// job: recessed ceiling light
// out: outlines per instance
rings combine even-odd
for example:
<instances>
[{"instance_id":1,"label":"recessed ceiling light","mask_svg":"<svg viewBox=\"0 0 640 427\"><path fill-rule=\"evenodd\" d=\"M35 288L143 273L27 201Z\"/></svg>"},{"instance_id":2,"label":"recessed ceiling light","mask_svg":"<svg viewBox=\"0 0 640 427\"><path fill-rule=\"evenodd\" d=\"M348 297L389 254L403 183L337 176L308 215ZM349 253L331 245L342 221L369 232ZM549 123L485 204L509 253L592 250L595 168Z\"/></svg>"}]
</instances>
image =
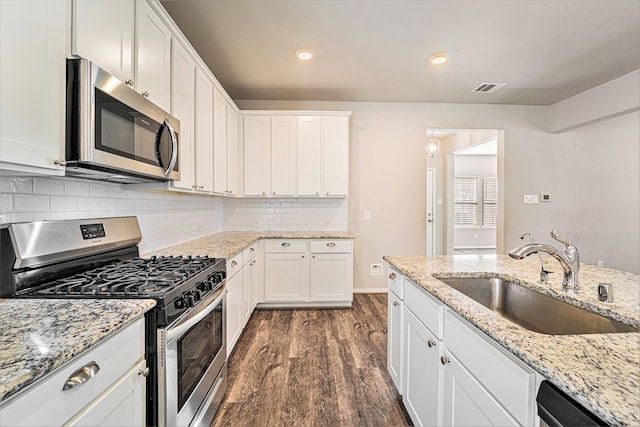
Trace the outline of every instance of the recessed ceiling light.
<instances>
[{"instance_id":1,"label":"recessed ceiling light","mask_svg":"<svg viewBox=\"0 0 640 427\"><path fill-rule=\"evenodd\" d=\"M314 56L314 52L312 50L308 49L298 49L295 54L298 59L305 61L311 60Z\"/></svg>"},{"instance_id":2,"label":"recessed ceiling light","mask_svg":"<svg viewBox=\"0 0 640 427\"><path fill-rule=\"evenodd\" d=\"M447 62L449 57L447 53L443 52L440 52L433 55L429 58L429 62L432 64L437 65Z\"/></svg>"}]
</instances>

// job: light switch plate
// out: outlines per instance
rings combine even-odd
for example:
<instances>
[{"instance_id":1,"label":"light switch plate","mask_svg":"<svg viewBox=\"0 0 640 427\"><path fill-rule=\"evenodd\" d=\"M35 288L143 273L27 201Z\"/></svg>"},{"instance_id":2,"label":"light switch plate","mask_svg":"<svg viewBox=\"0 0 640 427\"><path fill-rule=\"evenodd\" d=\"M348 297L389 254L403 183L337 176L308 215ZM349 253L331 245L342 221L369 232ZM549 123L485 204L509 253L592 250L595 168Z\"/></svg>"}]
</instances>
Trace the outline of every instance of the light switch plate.
<instances>
[{"instance_id":1,"label":"light switch plate","mask_svg":"<svg viewBox=\"0 0 640 427\"><path fill-rule=\"evenodd\" d=\"M536 193L535 195L524 195L523 198L523 202L526 204L535 204L539 203L539 197Z\"/></svg>"},{"instance_id":2,"label":"light switch plate","mask_svg":"<svg viewBox=\"0 0 640 427\"><path fill-rule=\"evenodd\" d=\"M369 210L365 210L363 214L363 219L364 221L368 221L371 220L371 212Z\"/></svg>"},{"instance_id":3,"label":"light switch plate","mask_svg":"<svg viewBox=\"0 0 640 427\"><path fill-rule=\"evenodd\" d=\"M382 274L382 264L371 264L370 267L370 275L373 276L381 276Z\"/></svg>"}]
</instances>

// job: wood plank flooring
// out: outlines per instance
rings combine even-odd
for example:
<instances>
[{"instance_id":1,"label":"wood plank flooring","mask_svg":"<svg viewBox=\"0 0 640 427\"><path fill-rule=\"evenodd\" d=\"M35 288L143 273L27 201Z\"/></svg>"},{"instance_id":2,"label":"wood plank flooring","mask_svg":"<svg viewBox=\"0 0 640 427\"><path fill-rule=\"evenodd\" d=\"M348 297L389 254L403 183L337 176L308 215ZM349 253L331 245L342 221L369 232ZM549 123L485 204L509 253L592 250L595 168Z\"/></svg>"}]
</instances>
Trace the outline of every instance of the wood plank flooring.
<instances>
[{"instance_id":1,"label":"wood plank flooring","mask_svg":"<svg viewBox=\"0 0 640 427\"><path fill-rule=\"evenodd\" d=\"M251 318L228 363L228 386L225 398L211 426L408 426L410 421L386 369L387 325L387 294L354 294L353 308L323 309L282 309L256 310Z\"/></svg>"}]
</instances>

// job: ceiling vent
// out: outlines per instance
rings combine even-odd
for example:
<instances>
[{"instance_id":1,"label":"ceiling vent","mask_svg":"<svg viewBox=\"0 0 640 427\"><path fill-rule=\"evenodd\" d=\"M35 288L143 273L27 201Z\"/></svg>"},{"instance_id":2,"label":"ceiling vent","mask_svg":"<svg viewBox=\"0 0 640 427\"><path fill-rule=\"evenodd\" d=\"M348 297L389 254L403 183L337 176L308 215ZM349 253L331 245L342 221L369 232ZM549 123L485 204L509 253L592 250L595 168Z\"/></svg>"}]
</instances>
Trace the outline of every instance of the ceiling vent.
<instances>
[{"instance_id":1,"label":"ceiling vent","mask_svg":"<svg viewBox=\"0 0 640 427\"><path fill-rule=\"evenodd\" d=\"M493 93L497 91L506 85L506 83L488 83L486 82L479 85L472 90L472 92L483 93Z\"/></svg>"}]
</instances>

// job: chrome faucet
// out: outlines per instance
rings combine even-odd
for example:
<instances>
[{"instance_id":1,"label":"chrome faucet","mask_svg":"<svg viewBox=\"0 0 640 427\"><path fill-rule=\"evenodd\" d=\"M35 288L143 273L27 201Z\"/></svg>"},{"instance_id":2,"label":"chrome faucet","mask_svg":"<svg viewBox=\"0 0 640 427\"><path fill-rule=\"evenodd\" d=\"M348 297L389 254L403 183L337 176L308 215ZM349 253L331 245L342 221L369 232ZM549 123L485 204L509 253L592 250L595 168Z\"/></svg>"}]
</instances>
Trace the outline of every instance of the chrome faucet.
<instances>
[{"instance_id":1,"label":"chrome faucet","mask_svg":"<svg viewBox=\"0 0 640 427\"><path fill-rule=\"evenodd\" d=\"M580 289L579 274L580 261L579 258L579 251L577 247L568 241L559 237L555 230L551 230L550 234L553 239L563 244L565 249L562 252L550 245L535 243L527 244L512 250L507 254L514 259L522 259L534 253L544 252L552 256L559 262L563 269L563 289L568 292L578 293Z\"/></svg>"}]
</instances>

